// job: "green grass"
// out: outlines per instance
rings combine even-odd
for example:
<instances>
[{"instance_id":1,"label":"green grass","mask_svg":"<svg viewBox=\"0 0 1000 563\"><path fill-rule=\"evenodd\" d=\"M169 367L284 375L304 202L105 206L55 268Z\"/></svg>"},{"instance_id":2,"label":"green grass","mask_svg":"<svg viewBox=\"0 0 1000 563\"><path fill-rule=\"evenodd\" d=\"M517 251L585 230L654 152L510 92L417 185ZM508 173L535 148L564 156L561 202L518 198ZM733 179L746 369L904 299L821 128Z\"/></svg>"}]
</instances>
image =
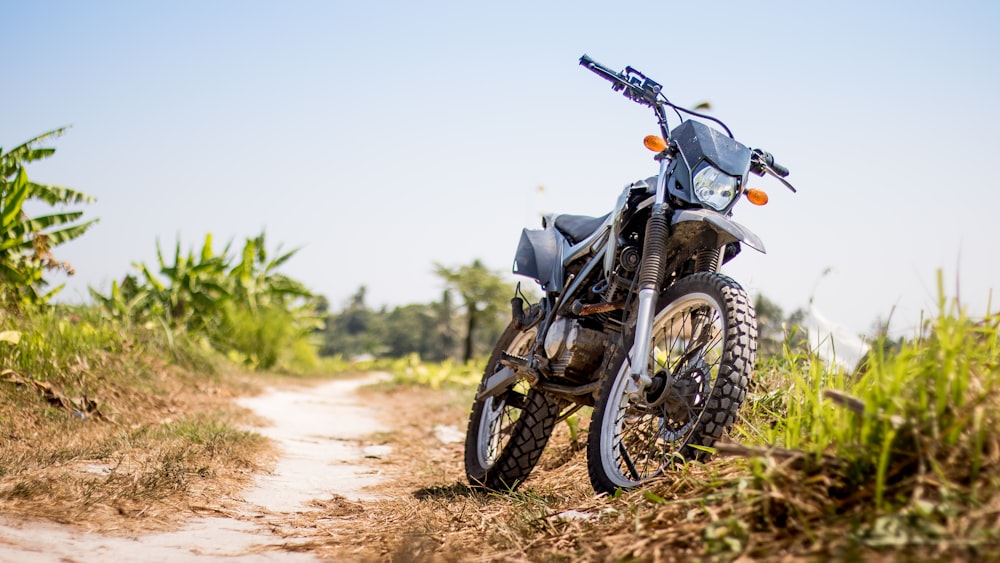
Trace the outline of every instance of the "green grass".
<instances>
[{"instance_id":1,"label":"green grass","mask_svg":"<svg viewBox=\"0 0 1000 563\"><path fill-rule=\"evenodd\" d=\"M865 546L907 545L941 546L953 541L970 550L997 542L996 516L1000 503L1000 441L996 432L1000 425L1000 317L989 313L975 318L940 292L937 314L927 320L918 335L890 354L877 342L867 360L855 372L829 366L810 353L787 353L760 366L758 377L732 437L745 445L792 450L769 455L757 452L754 489L773 492L781 489L786 497L799 501L810 496L808 480L822 481L825 499L816 499L819 509L809 520L812 525L846 524L837 515L852 515L847 537Z\"/></svg>"},{"instance_id":2,"label":"green grass","mask_svg":"<svg viewBox=\"0 0 1000 563\"><path fill-rule=\"evenodd\" d=\"M26 309L18 313L0 311L0 333L17 334L16 343L0 341L0 370L7 370L38 381L52 382L64 387L67 393L87 393L103 387L100 375L111 371L138 381L151 377L153 364L174 363L186 368L193 368L209 376L215 375L222 364L219 355L196 340L184 338L168 338L159 327L123 324L107 320L93 307L79 306L61 306Z\"/></svg>"}]
</instances>

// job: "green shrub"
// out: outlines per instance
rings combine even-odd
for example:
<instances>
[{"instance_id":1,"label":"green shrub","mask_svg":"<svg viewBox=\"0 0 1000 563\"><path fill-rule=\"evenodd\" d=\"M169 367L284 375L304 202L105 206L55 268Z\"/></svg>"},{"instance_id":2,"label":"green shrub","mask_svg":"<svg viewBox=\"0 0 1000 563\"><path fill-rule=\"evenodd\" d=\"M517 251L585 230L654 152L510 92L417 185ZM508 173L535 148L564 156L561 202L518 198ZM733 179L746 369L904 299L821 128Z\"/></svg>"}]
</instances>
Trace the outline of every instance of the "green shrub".
<instances>
[{"instance_id":1,"label":"green shrub","mask_svg":"<svg viewBox=\"0 0 1000 563\"><path fill-rule=\"evenodd\" d=\"M206 343L231 359L253 369L310 370L316 364L317 346L313 334L322 325L316 312L315 298L301 283L277 272L278 268L294 255L294 250L270 259L265 242L265 234L247 239L239 255L231 256L228 244L220 254L214 251L211 233L206 236L200 252L189 251L185 256L177 242L171 261L167 260L158 244L158 275L144 262L136 266L141 277L127 275L121 283L114 283L109 294L105 295L91 289L91 293L107 316L127 324L161 327L172 343L181 337Z\"/></svg>"}]
</instances>

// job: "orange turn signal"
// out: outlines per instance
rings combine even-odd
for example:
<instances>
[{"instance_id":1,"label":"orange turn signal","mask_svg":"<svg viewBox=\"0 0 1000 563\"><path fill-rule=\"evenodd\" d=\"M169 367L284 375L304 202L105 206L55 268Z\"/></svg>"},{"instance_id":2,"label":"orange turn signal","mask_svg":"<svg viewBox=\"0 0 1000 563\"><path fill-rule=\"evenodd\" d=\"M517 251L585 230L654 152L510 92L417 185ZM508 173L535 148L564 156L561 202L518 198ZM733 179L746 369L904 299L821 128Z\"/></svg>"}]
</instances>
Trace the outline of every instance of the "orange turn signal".
<instances>
[{"instance_id":1,"label":"orange turn signal","mask_svg":"<svg viewBox=\"0 0 1000 563\"><path fill-rule=\"evenodd\" d=\"M754 205L762 206L768 203L768 195L764 191L755 188L751 188L746 190L747 199Z\"/></svg>"},{"instance_id":2,"label":"orange turn signal","mask_svg":"<svg viewBox=\"0 0 1000 563\"><path fill-rule=\"evenodd\" d=\"M655 135L649 135L644 138L644 146L648 149L654 152L658 153L663 151L668 147L665 141L662 137Z\"/></svg>"}]
</instances>

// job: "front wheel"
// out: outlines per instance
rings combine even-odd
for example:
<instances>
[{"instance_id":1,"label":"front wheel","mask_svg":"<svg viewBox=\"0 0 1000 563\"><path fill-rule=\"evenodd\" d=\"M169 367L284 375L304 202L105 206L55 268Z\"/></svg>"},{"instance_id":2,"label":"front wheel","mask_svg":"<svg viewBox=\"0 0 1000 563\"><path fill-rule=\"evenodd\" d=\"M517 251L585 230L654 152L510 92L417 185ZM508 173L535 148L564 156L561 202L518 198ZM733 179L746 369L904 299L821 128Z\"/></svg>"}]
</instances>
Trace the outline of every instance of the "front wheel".
<instances>
[{"instance_id":1,"label":"front wheel","mask_svg":"<svg viewBox=\"0 0 1000 563\"><path fill-rule=\"evenodd\" d=\"M472 486L501 491L513 490L527 478L539 459L551 435L561 407L558 401L539 391L531 388L524 379L517 379L501 393L475 401L470 414L465 447L465 465L468 481ZM502 368L500 360L504 352L514 356L525 356L532 350L537 332L535 328L519 330L510 325L502 334L486 367L482 383Z\"/></svg>"},{"instance_id":2,"label":"front wheel","mask_svg":"<svg viewBox=\"0 0 1000 563\"><path fill-rule=\"evenodd\" d=\"M732 278L716 273L699 273L678 281L666 291L658 302L653 324L649 357L641 360L647 362L652 382L642 393L636 393L631 371L632 333L626 332L623 345L607 365L605 379L596 402L588 439L588 470L594 490L608 493L637 486L659 475L684 459L700 459L707 455L703 447L711 447L732 425L744 398L755 360L757 331L755 314L745 291Z\"/></svg>"}]
</instances>

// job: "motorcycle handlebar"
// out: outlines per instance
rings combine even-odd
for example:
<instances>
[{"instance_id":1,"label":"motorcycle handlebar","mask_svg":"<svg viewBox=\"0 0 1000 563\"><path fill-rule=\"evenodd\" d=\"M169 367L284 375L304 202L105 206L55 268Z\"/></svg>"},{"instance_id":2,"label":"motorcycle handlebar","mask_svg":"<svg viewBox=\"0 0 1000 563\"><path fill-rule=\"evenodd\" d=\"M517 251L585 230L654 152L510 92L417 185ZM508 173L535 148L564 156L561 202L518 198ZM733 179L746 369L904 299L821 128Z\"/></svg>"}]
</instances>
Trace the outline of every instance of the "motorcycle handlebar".
<instances>
[{"instance_id":1,"label":"motorcycle handlebar","mask_svg":"<svg viewBox=\"0 0 1000 563\"><path fill-rule=\"evenodd\" d=\"M627 80L619 73L597 62L585 54L581 56L579 63L584 67L612 83L616 92L630 86Z\"/></svg>"},{"instance_id":2,"label":"motorcycle handlebar","mask_svg":"<svg viewBox=\"0 0 1000 563\"><path fill-rule=\"evenodd\" d=\"M618 72L595 61L585 54L580 58L580 64L591 71L612 83L612 89L617 92L622 91L626 98L641 104L649 106L656 106L660 86L629 66L624 73ZM633 74L638 75L633 78Z\"/></svg>"},{"instance_id":3,"label":"motorcycle handlebar","mask_svg":"<svg viewBox=\"0 0 1000 563\"><path fill-rule=\"evenodd\" d=\"M788 176L790 172L787 168L775 162L773 155L760 149L754 149L754 151L763 165L770 169L777 175L783 178Z\"/></svg>"}]
</instances>

